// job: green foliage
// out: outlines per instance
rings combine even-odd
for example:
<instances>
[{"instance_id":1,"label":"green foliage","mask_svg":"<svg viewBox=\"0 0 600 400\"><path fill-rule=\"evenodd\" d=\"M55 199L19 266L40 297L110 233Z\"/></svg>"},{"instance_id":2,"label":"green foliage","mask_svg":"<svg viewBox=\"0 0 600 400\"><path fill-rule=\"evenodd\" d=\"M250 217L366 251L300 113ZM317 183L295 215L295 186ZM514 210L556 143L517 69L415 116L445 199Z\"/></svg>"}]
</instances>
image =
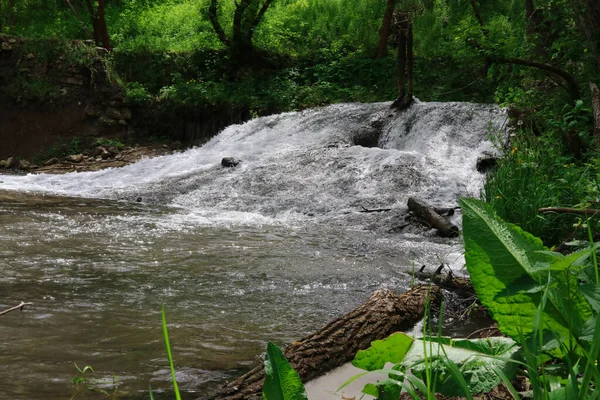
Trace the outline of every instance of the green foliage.
<instances>
[{"instance_id":1,"label":"green foliage","mask_svg":"<svg viewBox=\"0 0 600 400\"><path fill-rule=\"evenodd\" d=\"M401 372L410 370L411 374L425 382L429 379L435 379L433 386L442 394L450 396L465 395L462 384L456 379L456 375L451 370L451 366L456 367L459 375L467 382L467 392L472 394L488 392L502 381L493 370L498 369L502 371L508 376L514 376L516 369L514 364L509 361L518 349L514 341L503 337L494 338L469 340L465 339L455 340L445 337L430 337L418 339L414 339L402 333L396 333L384 340L373 342L370 348L358 352L353 361L353 366L370 371L380 371L386 363L397 364L397 369Z\"/></svg>"},{"instance_id":2,"label":"green foliage","mask_svg":"<svg viewBox=\"0 0 600 400\"><path fill-rule=\"evenodd\" d=\"M93 368L89 365L81 368L75 363L75 367L79 373L71 380L76 389L75 393L71 398L71 400L75 399L80 395L84 395L88 392L93 393L101 393L105 399L116 399L120 393L118 392L119 382L117 376L112 376L112 381L106 382L90 379L90 374L95 372ZM110 391L101 386L112 386Z\"/></svg>"},{"instance_id":3,"label":"green foliage","mask_svg":"<svg viewBox=\"0 0 600 400\"><path fill-rule=\"evenodd\" d=\"M600 348L593 340L600 340L600 320L597 316L598 302L598 266L595 255L598 245L566 255L545 250L540 240L497 217L488 205L480 201L463 199L461 203L462 208L467 268L479 299L488 309L502 331L516 339L523 349L524 369L533 387L534 398L547 399L561 397L584 399L599 396L600 373L596 366ZM587 284L584 290L580 289L582 282ZM552 366L545 362L553 358Z\"/></svg>"},{"instance_id":4,"label":"green foliage","mask_svg":"<svg viewBox=\"0 0 600 400\"><path fill-rule=\"evenodd\" d=\"M558 141L548 137L537 137L530 133L524 132L513 138L510 148L505 151L494 171L486 176L483 197L502 218L541 238L547 245L556 246L566 240L579 239L588 239L581 216L572 214L540 213L539 209L546 207L561 207L578 208L593 207L600 195L600 165L595 158L579 161L567 152L562 141ZM598 217L594 217L588 222L597 228Z\"/></svg>"},{"instance_id":5,"label":"green foliage","mask_svg":"<svg viewBox=\"0 0 600 400\"><path fill-rule=\"evenodd\" d=\"M465 199L461 201L465 242L467 268L479 299L498 323L500 330L515 339L522 337L530 337L533 331L534 317L539 306L543 285L550 273L554 285L548 289L549 305L544 311L544 320L547 328L557 335L556 339L565 341L569 346L567 350L573 352L572 341L592 314L591 309L578 288L578 277L580 270L575 263L583 257L589 256L589 251L574 253L567 258L562 257L558 254L547 252L541 241L518 227L503 221L496 216L490 206L478 200Z\"/></svg>"},{"instance_id":6,"label":"green foliage","mask_svg":"<svg viewBox=\"0 0 600 400\"><path fill-rule=\"evenodd\" d=\"M93 145L95 146L114 147L115 147L120 150L124 148L126 146L125 145L121 140L117 139L101 138L99 138L94 141Z\"/></svg>"},{"instance_id":7,"label":"green foliage","mask_svg":"<svg viewBox=\"0 0 600 400\"><path fill-rule=\"evenodd\" d=\"M269 342L264 363L266 377L265 378L263 389L263 399L268 400L306 400L307 396L303 385L297 373L289 364L282 351L273 343Z\"/></svg>"}]
</instances>

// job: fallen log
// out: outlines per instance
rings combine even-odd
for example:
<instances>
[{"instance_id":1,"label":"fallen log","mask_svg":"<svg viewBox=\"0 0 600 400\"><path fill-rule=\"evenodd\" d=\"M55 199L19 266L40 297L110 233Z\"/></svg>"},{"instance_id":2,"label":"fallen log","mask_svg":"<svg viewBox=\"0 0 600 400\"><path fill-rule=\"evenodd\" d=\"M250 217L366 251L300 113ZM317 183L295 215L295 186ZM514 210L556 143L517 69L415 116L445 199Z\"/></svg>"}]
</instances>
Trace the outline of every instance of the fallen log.
<instances>
[{"instance_id":1,"label":"fallen log","mask_svg":"<svg viewBox=\"0 0 600 400\"><path fill-rule=\"evenodd\" d=\"M426 267L424 264L419 271L415 272L415 277L421 280L430 280L430 282L442 288L453 292L457 294L461 297L469 297L475 295L475 292L471 281L467 278L460 277L455 275L449 267L448 272L444 274L443 270L447 267L443 263L432 273L424 271Z\"/></svg>"},{"instance_id":2,"label":"fallen log","mask_svg":"<svg viewBox=\"0 0 600 400\"><path fill-rule=\"evenodd\" d=\"M397 331L408 330L424 317L428 296L432 305L439 305L442 298L440 287L420 285L399 296L387 288L378 290L363 305L329 323L314 333L292 343L284 349L284 354L298 373L302 381L306 382L352 360L359 350L368 348L372 341L383 339ZM234 381L221 388L210 398L222 400L262 400L262 389L264 377L264 367L260 365Z\"/></svg>"},{"instance_id":3,"label":"fallen log","mask_svg":"<svg viewBox=\"0 0 600 400\"><path fill-rule=\"evenodd\" d=\"M458 227L447 220L435 211L433 207L430 206L426 203L416 198L410 197L407 204L409 209L415 214L426 222L430 226L437 229L439 235L445 237L456 237L459 233Z\"/></svg>"}]
</instances>

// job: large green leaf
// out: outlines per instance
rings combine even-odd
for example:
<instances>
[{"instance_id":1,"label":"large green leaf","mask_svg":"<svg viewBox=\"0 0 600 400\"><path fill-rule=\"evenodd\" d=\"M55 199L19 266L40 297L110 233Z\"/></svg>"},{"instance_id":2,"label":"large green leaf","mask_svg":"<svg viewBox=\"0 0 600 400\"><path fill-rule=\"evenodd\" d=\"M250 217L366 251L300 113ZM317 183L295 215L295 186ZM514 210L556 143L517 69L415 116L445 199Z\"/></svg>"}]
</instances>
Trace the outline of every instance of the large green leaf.
<instances>
[{"instance_id":1,"label":"large green leaf","mask_svg":"<svg viewBox=\"0 0 600 400\"><path fill-rule=\"evenodd\" d=\"M355 367L370 371L382 369L387 362L397 364L402 362L406 354L412 345L414 339L402 333L398 332L391 335L387 339L373 341L368 349L358 351L352 363Z\"/></svg>"},{"instance_id":2,"label":"large green leaf","mask_svg":"<svg viewBox=\"0 0 600 400\"><path fill-rule=\"evenodd\" d=\"M436 390L448 396L464 395L463 387L453 374L448 367L448 360L455 364L467 382L468 390L472 393L480 393L489 391L501 382L501 378L494 370L501 370L506 376L513 377L516 369L516 364L509 360L519 348L512 339L501 337L469 340L465 339L454 340L447 337L436 337L425 339L414 339L403 333L395 333L386 339L373 342L371 348L358 352L352 364L366 370L380 372L386 363L400 364L402 370L408 370L422 380L426 380L426 369L430 369L436 377Z\"/></svg>"},{"instance_id":3,"label":"large green leaf","mask_svg":"<svg viewBox=\"0 0 600 400\"><path fill-rule=\"evenodd\" d=\"M270 341L268 344L266 356L264 364L266 376L263 388L263 399L268 400L307 400L307 395L305 389L296 371L292 368L281 350Z\"/></svg>"},{"instance_id":4,"label":"large green leaf","mask_svg":"<svg viewBox=\"0 0 600 400\"><path fill-rule=\"evenodd\" d=\"M551 330L559 338L568 338L570 333L579 332L584 322L592 315L590 307L578 288L577 275L578 268L568 268L581 258L581 254L571 257L558 257L547 252L540 240L516 226L505 222L497 217L489 205L474 199L462 199L461 203L463 214L463 227L466 255L466 264L474 287L479 299L497 322L501 331L517 340L531 334L537 308L541 299L540 287L548 282L548 273L552 274L551 285L548 292L549 304L543 315L544 328Z\"/></svg>"},{"instance_id":5,"label":"large green leaf","mask_svg":"<svg viewBox=\"0 0 600 400\"><path fill-rule=\"evenodd\" d=\"M422 340L416 340L401 364L413 374L423 380L426 380L426 369L434 371L430 376L434 376L436 380L435 385L437 391L448 396L464 396L465 394L461 383L448 367L448 361L456 364L468 387L471 394L484 393L489 391L501 383L501 377L494 371L498 369L510 378L514 377L517 364L510 360L519 348L512 339L503 337L494 337L483 339L462 339L454 340L450 339L441 343L431 342L437 338ZM425 364L425 355L430 358Z\"/></svg>"}]
</instances>

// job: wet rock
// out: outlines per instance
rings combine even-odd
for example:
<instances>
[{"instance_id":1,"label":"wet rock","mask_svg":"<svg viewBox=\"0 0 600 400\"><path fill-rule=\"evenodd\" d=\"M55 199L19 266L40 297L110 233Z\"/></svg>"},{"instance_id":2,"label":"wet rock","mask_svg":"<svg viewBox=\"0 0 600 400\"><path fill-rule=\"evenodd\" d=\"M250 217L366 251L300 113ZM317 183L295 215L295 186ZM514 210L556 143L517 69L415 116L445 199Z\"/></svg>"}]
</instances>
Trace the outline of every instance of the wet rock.
<instances>
[{"instance_id":1,"label":"wet rock","mask_svg":"<svg viewBox=\"0 0 600 400\"><path fill-rule=\"evenodd\" d=\"M100 146L98 146L92 150L90 154L93 157L102 159L106 159L110 157L111 155L110 151L105 148L106 147Z\"/></svg>"},{"instance_id":2,"label":"wet rock","mask_svg":"<svg viewBox=\"0 0 600 400\"><path fill-rule=\"evenodd\" d=\"M126 120L130 120L132 117L132 113L130 109L128 108L121 108L120 111L121 114L123 119Z\"/></svg>"},{"instance_id":3,"label":"wet rock","mask_svg":"<svg viewBox=\"0 0 600 400\"><path fill-rule=\"evenodd\" d=\"M99 110L95 107L90 105L88 105L84 110L85 115L89 117L97 117L101 114Z\"/></svg>"},{"instance_id":4,"label":"wet rock","mask_svg":"<svg viewBox=\"0 0 600 400\"><path fill-rule=\"evenodd\" d=\"M109 154L112 156L115 156L119 154L119 151L117 147L116 146L112 146L107 149Z\"/></svg>"},{"instance_id":5,"label":"wet rock","mask_svg":"<svg viewBox=\"0 0 600 400\"><path fill-rule=\"evenodd\" d=\"M178 141L176 141L170 144L170 149L173 150L178 150L182 148L182 143Z\"/></svg>"},{"instance_id":6,"label":"wet rock","mask_svg":"<svg viewBox=\"0 0 600 400\"><path fill-rule=\"evenodd\" d=\"M0 160L0 168L5 168L6 162L5 160Z\"/></svg>"},{"instance_id":7,"label":"wet rock","mask_svg":"<svg viewBox=\"0 0 600 400\"><path fill-rule=\"evenodd\" d=\"M229 168L237 166L237 165L242 161L233 157L225 157L221 160L221 164L223 167L227 167Z\"/></svg>"},{"instance_id":8,"label":"wet rock","mask_svg":"<svg viewBox=\"0 0 600 400\"><path fill-rule=\"evenodd\" d=\"M477 159L476 164L477 171L481 173L485 173L489 171L495 167L498 161L498 157L489 152L485 152Z\"/></svg>"},{"instance_id":9,"label":"wet rock","mask_svg":"<svg viewBox=\"0 0 600 400\"><path fill-rule=\"evenodd\" d=\"M9 157L5 162L5 168L16 168L19 166L19 162L13 157Z\"/></svg>"},{"instance_id":10,"label":"wet rock","mask_svg":"<svg viewBox=\"0 0 600 400\"><path fill-rule=\"evenodd\" d=\"M103 125L108 126L113 126L119 123L113 119L107 118L106 116L102 116L99 118L99 122Z\"/></svg>"},{"instance_id":11,"label":"wet rock","mask_svg":"<svg viewBox=\"0 0 600 400\"><path fill-rule=\"evenodd\" d=\"M13 49L13 47L10 43L4 42L2 42L1 46L1 50L4 51L9 51Z\"/></svg>"},{"instance_id":12,"label":"wet rock","mask_svg":"<svg viewBox=\"0 0 600 400\"><path fill-rule=\"evenodd\" d=\"M44 166L48 166L53 165L59 163L59 159L55 157L48 160L44 163Z\"/></svg>"},{"instance_id":13,"label":"wet rock","mask_svg":"<svg viewBox=\"0 0 600 400\"><path fill-rule=\"evenodd\" d=\"M123 118L119 110L113 107L109 107L106 109L105 116L110 119L119 120Z\"/></svg>"},{"instance_id":14,"label":"wet rock","mask_svg":"<svg viewBox=\"0 0 600 400\"><path fill-rule=\"evenodd\" d=\"M31 163L27 160L23 159L19 161L19 168L23 170L27 170L30 169Z\"/></svg>"},{"instance_id":15,"label":"wet rock","mask_svg":"<svg viewBox=\"0 0 600 400\"><path fill-rule=\"evenodd\" d=\"M82 162L83 160L83 154L73 154L65 157L65 160L69 162L78 163Z\"/></svg>"}]
</instances>

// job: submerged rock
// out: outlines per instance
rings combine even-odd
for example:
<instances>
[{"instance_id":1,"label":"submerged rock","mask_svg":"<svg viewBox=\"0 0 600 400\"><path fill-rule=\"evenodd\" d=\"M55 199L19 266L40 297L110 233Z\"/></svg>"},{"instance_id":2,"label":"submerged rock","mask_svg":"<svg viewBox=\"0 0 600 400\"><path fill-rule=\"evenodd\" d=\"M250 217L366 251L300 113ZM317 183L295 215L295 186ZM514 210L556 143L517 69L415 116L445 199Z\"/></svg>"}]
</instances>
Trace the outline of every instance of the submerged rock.
<instances>
[{"instance_id":1,"label":"submerged rock","mask_svg":"<svg viewBox=\"0 0 600 400\"><path fill-rule=\"evenodd\" d=\"M242 161L233 157L225 157L221 160L221 164L223 167L227 167L229 168L237 166L237 165Z\"/></svg>"}]
</instances>

